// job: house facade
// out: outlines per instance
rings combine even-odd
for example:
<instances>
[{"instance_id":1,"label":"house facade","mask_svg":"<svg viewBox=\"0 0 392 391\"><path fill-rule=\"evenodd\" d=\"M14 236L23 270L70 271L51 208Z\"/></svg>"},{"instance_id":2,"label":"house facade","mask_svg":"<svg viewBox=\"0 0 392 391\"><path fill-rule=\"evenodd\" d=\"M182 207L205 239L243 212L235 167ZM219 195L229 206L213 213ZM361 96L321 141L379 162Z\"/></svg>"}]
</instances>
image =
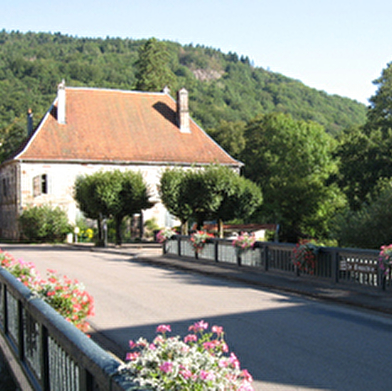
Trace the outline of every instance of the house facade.
<instances>
[{"instance_id":1,"label":"house facade","mask_svg":"<svg viewBox=\"0 0 392 391\"><path fill-rule=\"evenodd\" d=\"M160 227L172 226L173 219L160 201L158 191L160 177L166 168L181 167L185 169L204 166L212 163L226 165L238 171L242 163L234 159L203 131L189 116L188 103L188 94L185 89L179 90L176 101L166 92L157 93L87 88L66 87L64 82L59 85L56 98L48 111L35 130L32 129L31 112L28 116L28 139L13 156L2 163L0 167L0 238L18 239L20 235L17 221L21 212L29 206L48 204L61 207L67 213L70 223L74 223L80 214L73 196L75 181L78 176L91 174L101 170L132 170L141 172L150 192L151 200L156 202L154 207L143 212L143 221L154 218Z\"/></svg>"}]
</instances>

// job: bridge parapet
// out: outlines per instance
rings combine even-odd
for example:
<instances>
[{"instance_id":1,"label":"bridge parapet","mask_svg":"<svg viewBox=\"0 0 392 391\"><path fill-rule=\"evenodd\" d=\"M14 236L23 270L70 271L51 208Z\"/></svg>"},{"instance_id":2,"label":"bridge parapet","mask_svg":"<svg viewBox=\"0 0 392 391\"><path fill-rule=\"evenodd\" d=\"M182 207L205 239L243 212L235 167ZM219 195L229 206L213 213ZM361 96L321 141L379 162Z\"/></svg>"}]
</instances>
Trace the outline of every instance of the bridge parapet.
<instances>
[{"instance_id":1,"label":"bridge parapet","mask_svg":"<svg viewBox=\"0 0 392 391\"><path fill-rule=\"evenodd\" d=\"M136 390L135 384L118 374L118 369L122 362L104 350L74 326L68 322L51 307L41 299L37 297L26 287L6 270L0 266L0 346L19 385L22 390L55 391L86 391L95 390L104 391L109 390L113 391Z\"/></svg>"}]
</instances>

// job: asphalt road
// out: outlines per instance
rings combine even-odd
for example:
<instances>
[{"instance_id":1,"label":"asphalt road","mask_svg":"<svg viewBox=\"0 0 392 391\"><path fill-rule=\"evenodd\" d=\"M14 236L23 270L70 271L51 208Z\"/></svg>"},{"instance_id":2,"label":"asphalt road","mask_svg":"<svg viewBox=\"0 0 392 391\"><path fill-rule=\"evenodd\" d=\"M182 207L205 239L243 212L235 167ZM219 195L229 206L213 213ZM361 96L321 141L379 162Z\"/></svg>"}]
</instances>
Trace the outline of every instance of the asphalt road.
<instances>
[{"instance_id":1,"label":"asphalt road","mask_svg":"<svg viewBox=\"0 0 392 391\"><path fill-rule=\"evenodd\" d=\"M174 335L185 335L190 324L202 319L213 325L223 326L229 348L239 357L242 368L247 368L254 378L255 390L391 390L390 365L392 361L392 317L338 305L328 304L284 293L278 293L217 278L144 264L124 255L53 248L49 246L23 246L1 245L1 248L24 260L33 262L43 276L48 268L79 280L94 297L97 315L89 321L94 329L92 337L123 359L128 349L128 341L144 336L150 340L154 338L156 326L160 324L171 324Z\"/></svg>"}]
</instances>

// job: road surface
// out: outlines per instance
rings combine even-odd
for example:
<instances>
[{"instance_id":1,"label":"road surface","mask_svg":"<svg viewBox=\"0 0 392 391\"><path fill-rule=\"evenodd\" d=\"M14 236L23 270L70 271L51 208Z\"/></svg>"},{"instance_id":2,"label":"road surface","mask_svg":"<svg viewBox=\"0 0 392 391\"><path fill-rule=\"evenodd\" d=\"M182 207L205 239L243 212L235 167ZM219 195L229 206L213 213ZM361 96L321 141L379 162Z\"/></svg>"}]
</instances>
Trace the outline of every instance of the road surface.
<instances>
[{"instance_id":1,"label":"road surface","mask_svg":"<svg viewBox=\"0 0 392 391\"><path fill-rule=\"evenodd\" d=\"M241 367L248 369L254 378L254 389L259 390L345 390L349 391L388 390L392 389L390 372L392 359L392 317L337 305L328 304L288 294L281 294L222 279L148 265L137 261L129 256L46 246L1 245L1 248L24 260L33 262L42 275L50 268L84 283L88 292L92 294L95 300L96 316L89 321L94 329L92 337L123 359L128 349L128 341L143 336L150 340L154 339L156 326L160 324L170 324L173 330L172 335L185 335L189 325L198 320L205 320L211 325L223 326L229 347L240 359Z\"/></svg>"}]
</instances>

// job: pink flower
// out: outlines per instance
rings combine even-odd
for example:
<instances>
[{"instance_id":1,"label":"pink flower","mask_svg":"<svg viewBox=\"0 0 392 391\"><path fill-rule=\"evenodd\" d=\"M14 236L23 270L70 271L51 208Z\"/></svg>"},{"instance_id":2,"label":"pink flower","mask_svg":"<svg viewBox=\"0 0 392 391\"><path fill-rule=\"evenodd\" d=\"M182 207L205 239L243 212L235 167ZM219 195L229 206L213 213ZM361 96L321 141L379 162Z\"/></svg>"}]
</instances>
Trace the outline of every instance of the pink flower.
<instances>
[{"instance_id":1,"label":"pink flower","mask_svg":"<svg viewBox=\"0 0 392 391\"><path fill-rule=\"evenodd\" d=\"M247 371L249 370L243 369L241 373L241 377L242 377L248 382L253 382L253 378L249 372Z\"/></svg>"},{"instance_id":2,"label":"pink flower","mask_svg":"<svg viewBox=\"0 0 392 391\"><path fill-rule=\"evenodd\" d=\"M173 371L173 364L174 363L170 362L167 361L163 363L159 368L162 372L168 373Z\"/></svg>"},{"instance_id":3,"label":"pink flower","mask_svg":"<svg viewBox=\"0 0 392 391\"><path fill-rule=\"evenodd\" d=\"M158 335L154 340L154 344L161 344L165 341L163 337L160 335Z\"/></svg>"},{"instance_id":4,"label":"pink flower","mask_svg":"<svg viewBox=\"0 0 392 391\"><path fill-rule=\"evenodd\" d=\"M229 361L227 359L223 359L219 361L218 366L221 368L227 368L229 365Z\"/></svg>"},{"instance_id":5,"label":"pink flower","mask_svg":"<svg viewBox=\"0 0 392 391\"><path fill-rule=\"evenodd\" d=\"M202 320L200 321L195 323L189 327L189 331L200 332L207 329L208 327L208 323Z\"/></svg>"},{"instance_id":6,"label":"pink flower","mask_svg":"<svg viewBox=\"0 0 392 391\"><path fill-rule=\"evenodd\" d=\"M228 360L229 360L230 365L232 365L235 369L239 369L240 368L240 364L238 359L234 353L232 352Z\"/></svg>"},{"instance_id":7,"label":"pink flower","mask_svg":"<svg viewBox=\"0 0 392 391\"><path fill-rule=\"evenodd\" d=\"M185 378L183 379L188 379L192 377L192 373L189 369L185 368L183 368L179 373Z\"/></svg>"},{"instance_id":8,"label":"pink flower","mask_svg":"<svg viewBox=\"0 0 392 391\"><path fill-rule=\"evenodd\" d=\"M224 342L222 342L221 345L222 352L227 353L228 353L229 349L227 344Z\"/></svg>"},{"instance_id":9,"label":"pink flower","mask_svg":"<svg viewBox=\"0 0 392 391\"><path fill-rule=\"evenodd\" d=\"M215 375L212 373L207 371L201 370L199 375L200 379L205 380L211 380L211 381L215 380Z\"/></svg>"},{"instance_id":10,"label":"pink flower","mask_svg":"<svg viewBox=\"0 0 392 391\"><path fill-rule=\"evenodd\" d=\"M165 334L167 332L171 332L171 327L170 325L166 325L162 324L163 325L159 325L156 330L157 333L161 333Z\"/></svg>"},{"instance_id":11,"label":"pink flower","mask_svg":"<svg viewBox=\"0 0 392 391\"><path fill-rule=\"evenodd\" d=\"M223 335L223 327L218 326L214 325L213 327L212 325L212 332L216 333L219 337L222 333Z\"/></svg>"},{"instance_id":12,"label":"pink flower","mask_svg":"<svg viewBox=\"0 0 392 391\"><path fill-rule=\"evenodd\" d=\"M127 353L126 356L126 360L129 361L133 361L137 359L140 355L140 353L138 352L130 352L132 353Z\"/></svg>"},{"instance_id":13,"label":"pink flower","mask_svg":"<svg viewBox=\"0 0 392 391\"><path fill-rule=\"evenodd\" d=\"M191 334L187 335L184 339L185 344L186 343L191 342L197 342L198 338L197 335L193 334Z\"/></svg>"},{"instance_id":14,"label":"pink flower","mask_svg":"<svg viewBox=\"0 0 392 391\"><path fill-rule=\"evenodd\" d=\"M207 341L203 343L203 345L204 349L208 350L212 350L216 348L219 344L219 342L215 340L211 341Z\"/></svg>"}]
</instances>

